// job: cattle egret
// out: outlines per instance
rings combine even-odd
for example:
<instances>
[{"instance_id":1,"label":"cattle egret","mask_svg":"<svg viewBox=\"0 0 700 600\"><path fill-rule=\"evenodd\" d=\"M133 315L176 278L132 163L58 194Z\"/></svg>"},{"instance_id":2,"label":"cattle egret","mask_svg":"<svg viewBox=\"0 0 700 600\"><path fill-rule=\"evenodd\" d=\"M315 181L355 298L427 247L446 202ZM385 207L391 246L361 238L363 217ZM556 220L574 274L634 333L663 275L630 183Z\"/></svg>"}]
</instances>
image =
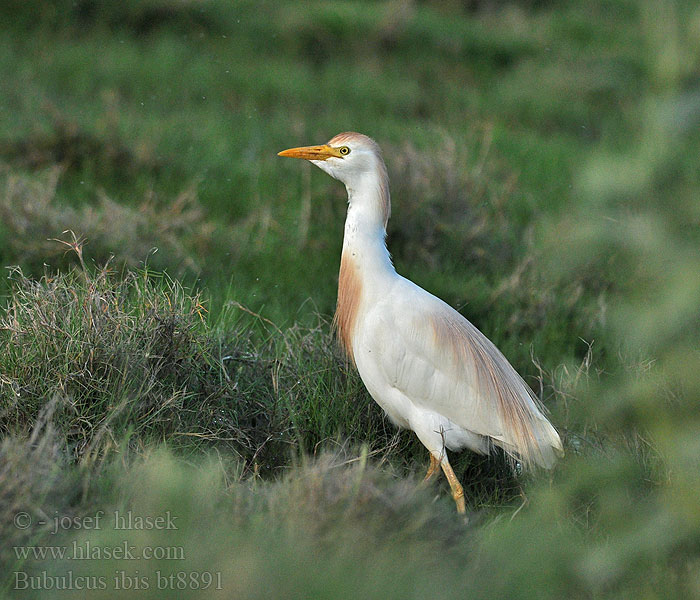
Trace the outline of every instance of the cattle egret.
<instances>
[{"instance_id":1,"label":"cattle egret","mask_svg":"<svg viewBox=\"0 0 700 600\"><path fill-rule=\"evenodd\" d=\"M387 170L376 141L362 134L347 132L339 134L323 145L293 148L280 152L279 156L306 159L345 185L349 196L340 267L337 304L334 325L340 342L349 359L356 367L368 391L396 425L413 430L430 453L430 463L425 480L429 480L440 465L448 481L459 513L465 513L464 491L450 465L446 451L467 448L484 455L496 445L525 466L537 464L549 469L562 449L559 435L543 414L533 393L496 346L465 318L443 301L396 273L385 243L387 222L390 215L390 198Z\"/></svg>"}]
</instances>

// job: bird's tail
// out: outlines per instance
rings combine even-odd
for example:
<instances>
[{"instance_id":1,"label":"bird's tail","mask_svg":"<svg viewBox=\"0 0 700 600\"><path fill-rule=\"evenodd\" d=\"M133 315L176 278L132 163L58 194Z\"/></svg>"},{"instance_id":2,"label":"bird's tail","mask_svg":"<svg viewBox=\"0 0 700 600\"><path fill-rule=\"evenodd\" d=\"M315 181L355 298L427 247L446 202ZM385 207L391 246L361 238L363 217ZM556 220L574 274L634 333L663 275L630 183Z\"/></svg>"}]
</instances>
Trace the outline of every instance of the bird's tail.
<instances>
[{"instance_id":1,"label":"bird's tail","mask_svg":"<svg viewBox=\"0 0 700 600\"><path fill-rule=\"evenodd\" d=\"M547 469L551 469L554 465L557 458L561 457L564 453L562 443L559 434L547 419L542 415L536 422L533 428L536 442L536 449L530 449L530 462Z\"/></svg>"},{"instance_id":2,"label":"bird's tail","mask_svg":"<svg viewBox=\"0 0 700 600\"><path fill-rule=\"evenodd\" d=\"M559 435L556 430L540 411L537 400L523 381L522 386L527 389L530 402L523 402L525 411L508 411L503 420L504 430L504 436L493 439L494 444L502 448L514 461L518 461L525 467L539 466L548 469L553 467L557 458L563 456L563 446Z\"/></svg>"}]
</instances>

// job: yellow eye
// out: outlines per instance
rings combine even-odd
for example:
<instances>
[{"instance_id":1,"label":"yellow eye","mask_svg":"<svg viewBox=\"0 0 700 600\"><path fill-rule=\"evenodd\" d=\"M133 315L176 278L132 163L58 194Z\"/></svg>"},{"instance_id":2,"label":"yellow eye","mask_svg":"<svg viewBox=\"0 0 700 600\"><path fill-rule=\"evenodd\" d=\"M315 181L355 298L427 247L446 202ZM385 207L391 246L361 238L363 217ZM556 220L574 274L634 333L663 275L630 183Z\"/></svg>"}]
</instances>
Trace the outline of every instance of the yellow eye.
<instances>
[{"instance_id":1,"label":"yellow eye","mask_svg":"<svg viewBox=\"0 0 700 600\"><path fill-rule=\"evenodd\" d=\"M343 146L339 148L339 150L340 154L344 156L349 154L350 152L350 148L346 146Z\"/></svg>"}]
</instances>

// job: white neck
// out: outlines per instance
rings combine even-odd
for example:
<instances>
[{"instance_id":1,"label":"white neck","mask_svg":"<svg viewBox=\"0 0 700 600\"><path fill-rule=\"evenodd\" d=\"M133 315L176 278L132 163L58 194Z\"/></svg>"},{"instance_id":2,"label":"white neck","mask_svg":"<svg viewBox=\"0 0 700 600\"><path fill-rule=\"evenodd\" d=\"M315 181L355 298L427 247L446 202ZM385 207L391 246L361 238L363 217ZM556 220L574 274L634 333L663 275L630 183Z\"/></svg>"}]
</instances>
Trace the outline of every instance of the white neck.
<instances>
[{"instance_id":1,"label":"white neck","mask_svg":"<svg viewBox=\"0 0 700 600\"><path fill-rule=\"evenodd\" d=\"M344 232L343 253L349 253L362 274L395 272L385 241L386 235L385 221L388 217L388 182L385 173L375 172L364 176L346 186L348 194L348 208Z\"/></svg>"}]
</instances>

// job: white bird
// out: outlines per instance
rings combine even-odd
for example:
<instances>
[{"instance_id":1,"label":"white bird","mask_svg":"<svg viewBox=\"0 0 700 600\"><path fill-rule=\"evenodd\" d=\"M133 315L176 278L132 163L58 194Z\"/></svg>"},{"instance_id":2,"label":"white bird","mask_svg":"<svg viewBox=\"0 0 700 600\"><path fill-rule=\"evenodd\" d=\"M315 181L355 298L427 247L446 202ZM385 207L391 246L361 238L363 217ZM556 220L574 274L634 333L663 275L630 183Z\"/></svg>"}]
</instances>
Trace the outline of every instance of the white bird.
<instances>
[{"instance_id":1,"label":"white bird","mask_svg":"<svg viewBox=\"0 0 700 600\"><path fill-rule=\"evenodd\" d=\"M465 513L464 491L450 465L446 451L467 448L481 454L489 453L493 446L500 446L509 456L527 466L534 464L549 468L563 448L559 436L542 412L535 395L495 345L464 317L443 301L395 272L385 241L390 205L388 174L379 147L373 139L359 133L348 132L337 135L324 145L293 148L280 152L279 156L306 159L345 185L349 196L340 267L337 305L334 322L339 339L350 360L354 363L368 391L396 425L413 430L430 453L430 464L425 479L430 479L440 464L449 483L459 513Z\"/></svg>"}]
</instances>

